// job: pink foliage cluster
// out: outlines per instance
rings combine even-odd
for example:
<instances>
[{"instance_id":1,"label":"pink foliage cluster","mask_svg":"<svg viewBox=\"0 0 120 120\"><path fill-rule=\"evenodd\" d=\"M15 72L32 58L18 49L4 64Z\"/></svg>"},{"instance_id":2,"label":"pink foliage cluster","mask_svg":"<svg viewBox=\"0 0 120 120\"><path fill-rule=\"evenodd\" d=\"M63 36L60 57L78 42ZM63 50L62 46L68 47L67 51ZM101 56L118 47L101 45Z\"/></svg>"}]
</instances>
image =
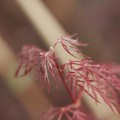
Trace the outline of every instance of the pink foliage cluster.
<instances>
[{"instance_id":1,"label":"pink foliage cluster","mask_svg":"<svg viewBox=\"0 0 120 120\"><path fill-rule=\"evenodd\" d=\"M88 95L92 98L98 103L99 103L98 94L102 99L114 112L115 108L118 112L120 109L120 101L118 97L118 93L120 92L120 80L118 76L117 77L119 68L117 66L117 75L116 72L115 68L110 65L98 64L95 62L90 58L86 57L81 60L75 56L74 55L72 51L79 53L82 52L76 47L84 46L88 45L87 44L80 42L76 39L72 38L76 36L74 35L68 36L62 37L56 41L49 51L45 51L35 46L28 45L23 47L19 59L20 57L20 64L16 72L16 76L24 76L26 75L34 69L36 72L36 79L41 81L41 86L42 88L46 86L47 86L48 91L50 91L51 83L50 81L53 80L54 83L58 90L59 86L59 82L61 81L65 87L68 93L72 99L75 104L77 100L81 101L81 97L84 93ZM85 117L86 115L80 110L80 106L76 108L76 107L72 105L68 105L68 106L60 108L54 108L50 110L43 115L43 120L47 120L49 117L49 120L55 120L53 119L62 120L63 117L64 118L68 120L89 120ZM68 62L61 65L59 64L57 58L55 54L55 49L60 43L66 52L72 56L77 60L69 60Z\"/></svg>"},{"instance_id":2,"label":"pink foliage cluster","mask_svg":"<svg viewBox=\"0 0 120 120\"><path fill-rule=\"evenodd\" d=\"M88 59L84 58L86 59L74 61L71 60L67 63L62 66L63 72L65 68L66 71L67 69L67 73L64 73L65 78L66 82L67 83L71 86L70 87L72 93L75 98L76 92L81 91L83 92L81 93L85 93L87 94L91 97L97 102L99 102L98 95L100 95L104 102L109 105L110 108L114 111L113 105L119 112L120 104L118 100L117 95L117 94L120 90L120 80L112 71L112 67L105 65L97 64L90 59L86 58Z\"/></svg>"},{"instance_id":3,"label":"pink foliage cluster","mask_svg":"<svg viewBox=\"0 0 120 120\"><path fill-rule=\"evenodd\" d=\"M63 118L69 120L87 120L87 118L86 114L82 112L80 108L74 108L74 105L70 105L63 107L59 108L61 107L51 108L52 109L48 110L47 115L45 112L45 116L44 114L42 120L47 120L49 117L49 120L53 120L53 117L55 119L56 117L56 120L62 120Z\"/></svg>"},{"instance_id":4,"label":"pink foliage cluster","mask_svg":"<svg viewBox=\"0 0 120 120\"><path fill-rule=\"evenodd\" d=\"M43 85L47 85L47 88L49 92L50 90L50 78L51 76L58 90L58 82L60 79L58 70L58 66L56 62L56 58L53 51L52 50L48 51L47 52L42 50L35 46L33 46L27 45L29 46L24 46L21 52L20 57L20 64L16 72L16 76L20 76L20 73L21 73L22 76L25 76L26 75L34 69L36 72L36 80L40 79L41 81L41 88L43 88ZM21 71L22 71L22 73L20 72Z\"/></svg>"}]
</instances>

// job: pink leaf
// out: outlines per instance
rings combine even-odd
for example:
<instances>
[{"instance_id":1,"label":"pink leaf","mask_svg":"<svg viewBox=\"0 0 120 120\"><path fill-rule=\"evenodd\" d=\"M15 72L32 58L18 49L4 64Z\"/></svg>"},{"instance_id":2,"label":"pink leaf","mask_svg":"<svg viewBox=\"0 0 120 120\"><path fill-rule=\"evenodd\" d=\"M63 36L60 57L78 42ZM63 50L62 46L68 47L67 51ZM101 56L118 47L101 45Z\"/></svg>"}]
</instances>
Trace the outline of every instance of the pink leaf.
<instances>
[{"instance_id":1,"label":"pink leaf","mask_svg":"<svg viewBox=\"0 0 120 120\"><path fill-rule=\"evenodd\" d=\"M79 41L77 39L73 39L73 37L75 37L76 36L76 34L73 35L68 35L64 37L61 37L60 39L57 40L57 42L54 45L53 47L55 48L56 45L57 45L58 43L61 43L62 46L66 50L66 52L73 56L72 56L78 58L72 53L72 51L75 51L75 52L80 53L80 50L76 47L87 46L88 45ZM73 50L71 51L71 50Z\"/></svg>"},{"instance_id":2,"label":"pink leaf","mask_svg":"<svg viewBox=\"0 0 120 120\"><path fill-rule=\"evenodd\" d=\"M44 84L46 84L49 92L50 90L50 84L51 78L52 78L58 90L58 83L61 79L59 74L58 67L56 60L56 58L53 51L47 51L47 52L42 50L35 46L33 46L27 45L29 46L24 46L22 49L20 56L19 54L20 61L20 65L19 65L17 70L16 71L16 76L24 76L26 75L34 69L36 73L36 78L37 80L40 79L42 88Z\"/></svg>"},{"instance_id":3,"label":"pink leaf","mask_svg":"<svg viewBox=\"0 0 120 120\"><path fill-rule=\"evenodd\" d=\"M64 120L62 119L69 120L88 120L87 117L88 116L84 113L82 111L79 107L77 108L72 104L64 107L54 108L53 108L49 110L42 115L42 120L48 120L49 117L49 120L55 120L53 119L58 120Z\"/></svg>"},{"instance_id":4,"label":"pink leaf","mask_svg":"<svg viewBox=\"0 0 120 120\"><path fill-rule=\"evenodd\" d=\"M75 95L77 98L77 93L78 91L82 91L82 94L86 93L87 94L91 97L96 101L99 102L98 98L97 97L98 95L96 94L99 94L105 103L114 111L113 105L118 111L118 105L115 104L115 100L114 99L114 104L109 96L108 98L108 94L114 95L115 97L115 91L116 89L119 93L120 91L120 79L113 73L111 69L112 67L108 65L98 64L97 64L93 61L91 59L85 58L86 59L73 61L71 60L67 63L62 66L63 71L64 75L65 78L68 85L71 90L71 94L72 92L74 97ZM111 86L112 89L112 93L107 89L106 84ZM65 71L67 72L64 72ZM117 97L116 98L117 100Z\"/></svg>"}]
</instances>

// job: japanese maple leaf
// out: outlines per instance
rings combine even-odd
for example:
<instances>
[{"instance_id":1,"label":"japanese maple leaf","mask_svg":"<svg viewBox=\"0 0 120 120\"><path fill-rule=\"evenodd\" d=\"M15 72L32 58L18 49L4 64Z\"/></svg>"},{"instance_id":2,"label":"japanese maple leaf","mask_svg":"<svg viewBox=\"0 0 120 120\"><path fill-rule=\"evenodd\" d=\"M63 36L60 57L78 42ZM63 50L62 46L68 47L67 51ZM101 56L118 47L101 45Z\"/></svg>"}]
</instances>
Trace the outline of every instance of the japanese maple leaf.
<instances>
[{"instance_id":1,"label":"japanese maple leaf","mask_svg":"<svg viewBox=\"0 0 120 120\"><path fill-rule=\"evenodd\" d=\"M49 120L55 120L53 119L57 120L61 120L65 119L66 120L88 120L87 117L87 116L79 107L77 108L72 104L64 107L58 107L52 108L46 112L42 115L42 120L48 120L49 117Z\"/></svg>"},{"instance_id":2,"label":"japanese maple leaf","mask_svg":"<svg viewBox=\"0 0 120 120\"><path fill-rule=\"evenodd\" d=\"M52 50L46 51L44 51L35 46L32 46L28 45L23 47L19 58L20 58L20 65L19 65L17 70L16 72L16 76L22 76L20 75L24 76L26 75L34 69L36 73L36 77L37 81L39 78L41 82L41 86L43 89L43 85L46 84L49 92L50 90L50 80L53 80L57 88L58 88L58 80L59 82L61 78L60 77L58 69L58 65L56 61L56 58L53 51Z\"/></svg>"},{"instance_id":3,"label":"japanese maple leaf","mask_svg":"<svg viewBox=\"0 0 120 120\"><path fill-rule=\"evenodd\" d=\"M120 81L119 77L118 77L113 73L111 69L113 68L108 65L101 64L97 64L93 61L91 59L85 58L86 59L73 61L71 60L67 63L62 66L63 71L65 79L66 79L66 83L69 87L70 88L73 95L75 98L76 92L81 91L83 92L83 94L85 93L92 97L95 101L99 102L98 98L98 94L102 97L103 101L107 103L112 110L114 111L113 105L118 111L118 104L116 100L116 103L110 98L108 94L109 94L112 96L116 96L115 98L117 99L117 97L115 94L115 90L118 90L116 91L120 92ZM111 86L111 89L109 89L105 86L107 85ZM67 73L66 71L67 69Z\"/></svg>"},{"instance_id":4,"label":"japanese maple leaf","mask_svg":"<svg viewBox=\"0 0 120 120\"><path fill-rule=\"evenodd\" d=\"M80 49L76 47L84 46L88 46L87 45L86 43L81 43L83 42L78 41L78 39L74 39L74 36L75 38L76 34L73 35L69 35L59 38L56 42L53 47L55 48L55 46L59 43L61 43L62 47L66 50L65 51L74 57L77 57L74 55L75 54L71 52L73 51L79 53L80 53Z\"/></svg>"}]
</instances>

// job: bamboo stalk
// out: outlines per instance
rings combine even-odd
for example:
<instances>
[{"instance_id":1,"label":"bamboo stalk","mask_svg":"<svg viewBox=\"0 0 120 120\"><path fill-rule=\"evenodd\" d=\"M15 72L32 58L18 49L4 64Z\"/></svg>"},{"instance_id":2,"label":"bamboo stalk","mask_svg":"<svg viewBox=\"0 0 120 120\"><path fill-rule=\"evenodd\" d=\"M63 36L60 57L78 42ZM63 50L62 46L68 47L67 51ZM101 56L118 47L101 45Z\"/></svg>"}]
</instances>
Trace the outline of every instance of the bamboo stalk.
<instances>
[{"instance_id":1,"label":"bamboo stalk","mask_svg":"<svg viewBox=\"0 0 120 120\"><path fill-rule=\"evenodd\" d=\"M45 41L44 42L48 45L46 46L51 46L55 40L56 39L66 34L65 30L62 27L57 21L50 11L47 8L41 0L16 0L17 4L19 5L33 25L39 34L39 35L43 37ZM101 118L100 119L109 114L111 114L112 117L110 118L114 117L114 116L108 107L104 103L100 97L99 102L100 100L101 104L96 106L96 105L88 96L84 95L85 100L86 100L88 105L96 116L97 118ZM57 50L58 57L59 56L62 60L63 61L67 61L65 60L71 57L67 55L61 47L60 46ZM110 119L108 120L112 120L114 119ZM117 118L115 119L117 120Z\"/></svg>"},{"instance_id":2,"label":"bamboo stalk","mask_svg":"<svg viewBox=\"0 0 120 120\"><path fill-rule=\"evenodd\" d=\"M31 80L33 79L29 77L21 78L15 78L15 76L14 75L17 63L16 57L15 56L12 51L3 39L4 38L0 37L0 73L5 80L6 81L4 81L10 90L14 95L20 102L23 106L26 111L33 120L39 120L40 114L40 112L46 109L50 106L50 103L42 93L42 91L40 94L40 90L39 87Z\"/></svg>"}]
</instances>

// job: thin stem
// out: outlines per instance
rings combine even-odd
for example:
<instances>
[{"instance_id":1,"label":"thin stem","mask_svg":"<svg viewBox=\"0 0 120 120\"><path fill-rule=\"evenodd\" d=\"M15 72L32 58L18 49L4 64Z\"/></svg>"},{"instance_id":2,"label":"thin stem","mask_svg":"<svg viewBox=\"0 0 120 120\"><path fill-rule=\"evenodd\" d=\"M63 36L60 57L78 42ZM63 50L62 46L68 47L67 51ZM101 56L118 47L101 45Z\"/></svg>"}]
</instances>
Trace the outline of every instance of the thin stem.
<instances>
[{"instance_id":1,"label":"thin stem","mask_svg":"<svg viewBox=\"0 0 120 120\"><path fill-rule=\"evenodd\" d=\"M75 103L81 103L80 100L82 99L80 99L82 95L82 90L80 90L77 97L76 96Z\"/></svg>"},{"instance_id":2,"label":"thin stem","mask_svg":"<svg viewBox=\"0 0 120 120\"><path fill-rule=\"evenodd\" d=\"M64 86L70 97L73 103L74 101L75 103L75 99L74 99L72 94L71 93L71 92L66 83L63 77L60 72L59 70L59 72L60 76Z\"/></svg>"},{"instance_id":3,"label":"thin stem","mask_svg":"<svg viewBox=\"0 0 120 120\"><path fill-rule=\"evenodd\" d=\"M61 73L60 69L59 68L59 64L58 66L57 61L55 61L57 66L60 77L65 88L70 97L72 101L72 102L76 104L76 102L79 100L74 99L70 89L69 88L66 83L62 74ZM58 41L56 41L54 45L49 48L51 49L49 50L54 51L55 46L57 45ZM80 98L79 96L78 99ZM53 51L53 53L54 53L54 52ZM54 55L55 57L55 54Z\"/></svg>"},{"instance_id":4,"label":"thin stem","mask_svg":"<svg viewBox=\"0 0 120 120\"><path fill-rule=\"evenodd\" d=\"M74 99L72 94L71 93L71 92L66 83L62 75L60 74L63 84L71 99L72 99L73 105L71 105L75 107L73 108L79 108L81 104L81 99L80 101L82 91L79 91L77 98Z\"/></svg>"},{"instance_id":5,"label":"thin stem","mask_svg":"<svg viewBox=\"0 0 120 120\"><path fill-rule=\"evenodd\" d=\"M61 73L60 68L59 70L59 66L56 60L55 61L56 65L58 69L59 74L63 84L70 97L72 101L72 102L76 102L75 101L71 92L64 79L62 74ZM55 45L54 43L54 46L51 46L50 49L53 53L55 57L54 48L57 43L57 41Z\"/></svg>"},{"instance_id":6,"label":"thin stem","mask_svg":"<svg viewBox=\"0 0 120 120\"><path fill-rule=\"evenodd\" d=\"M58 43L58 41L56 41L53 46L54 49Z\"/></svg>"}]
</instances>

